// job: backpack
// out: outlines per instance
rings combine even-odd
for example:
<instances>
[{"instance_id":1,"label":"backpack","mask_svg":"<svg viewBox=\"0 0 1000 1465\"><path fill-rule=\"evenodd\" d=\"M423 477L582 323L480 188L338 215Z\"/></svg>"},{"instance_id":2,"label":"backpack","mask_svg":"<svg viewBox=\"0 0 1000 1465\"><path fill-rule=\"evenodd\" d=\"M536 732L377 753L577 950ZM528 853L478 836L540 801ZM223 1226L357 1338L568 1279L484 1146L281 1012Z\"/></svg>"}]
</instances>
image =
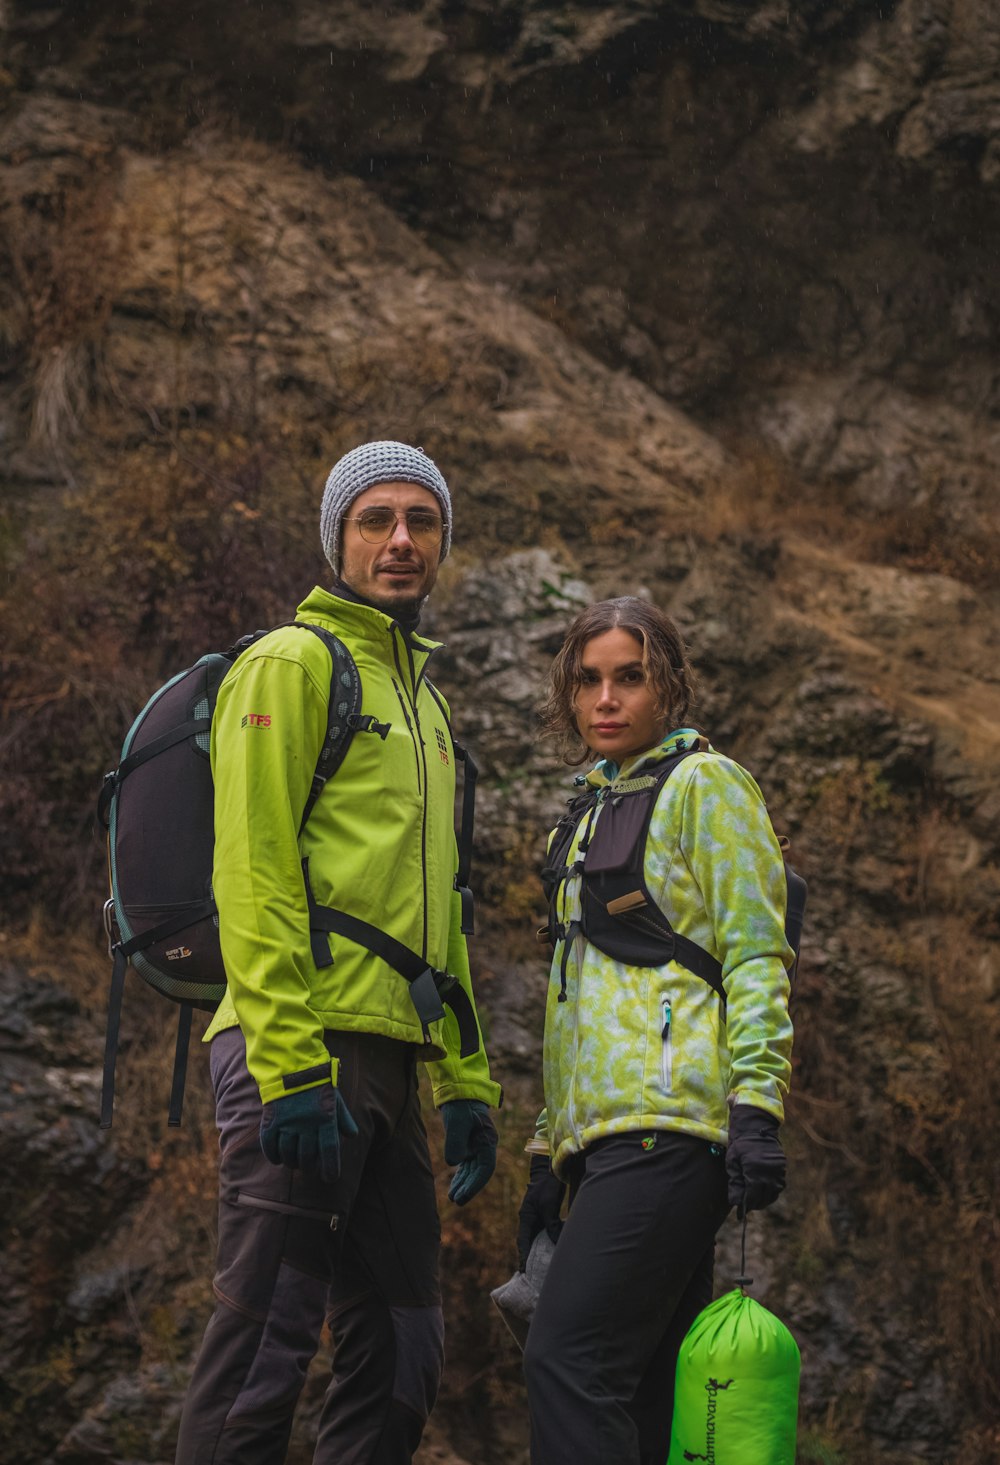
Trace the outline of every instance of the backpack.
<instances>
[{"instance_id":1,"label":"backpack","mask_svg":"<svg viewBox=\"0 0 1000 1465\"><path fill-rule=\"evenodd\" d=\"M107 830L111 895L103 907L112 969L99 1127L111 1128L120 1019L125 977L129 964L151 988L180 1005L168 1121L173 1128L180 1124L193 1010L214 1011L227 990L212 883L214 847L214 789L210 761L210 730L220 684L241 653L271 632L257 630L224 652L209 653L155 691L125 737L119 766L106 775L98 804L98 818ZM430 1025L451 1008L458 1026L461 1058L478 1051L480 1036L471 1000L456 978L431 968L425 959L387 933L349 913L315 901L306 858L302 864L313 956L318 968L333 963L327 936L333 932L368 948L405 979L428 1042ZM299 826L300 836L327 781L340 768L355 732L373 732L384 740L391 727L361 712L361 676L347 647L331 632L306 622L289 623L320 638L332 657L327 729ZM470 884L477 768L471 754L452 737L455 754L465 770L455 889L461 895L461 933L473 932L473 900ZM436 687L425 681L450 729L450 720Z\"/></svg>"},{"instance_id":2,"label":"backpack","mask_svg":"<svg viewBox=\"0 0 1000 1465\"><path fill-rule=\"evenodd\" d=\"M242 638L226 651L209 653L156 689L126 734L118 767L106 774L98 803L98 817L108 836L110 894L103 911L113 965L105 1048L100 1127L111 1127L121 1006L128 964L154 990L180 1005L168 1124L180 1124L192 1011L214 1011L227 990L212 883L214 844L214 791L209 752L210 729L220 684L241 654L270 631L257 631ZM335 635L313 624L291 623L321 639L331 656L331 674L328 725L299 827L300 835L325 784L341 765L355 731L376 731L384 738L389 728L361 715L361 680L351 653Z\"/></svg>"},{"instance_id":3,"label":"backpack","mask_svg":"<svg viewBox=\"0 0 1000 1465\"><path fill-rule=\"evenodd\" d=\"M590 789L573 799L553 833L541 877L549 907L547 923L538 933L540 939L554 946L563 940L560 1001L565 1000L566 964L573 939L580 934L607 955L637 967L659 966L673 960L704 979L725 1002L721 963L704 948L674 930L646 886L644 875L645 848L654 806L667 779L686 758L709 747L700 736L645 772L607 789ZM796 957L788 976L795 975L807 892L806 882L785 859L787 890L785 936ZM565 926L557 917L558 892L571 874L581 875L581 912L579 921ZM574 836L583 819L591 821L579 844L573 864L567 863ZM601 801L607 805L595 824L593 817ZM779 842L787 855L788 839Z\"/></svg>"}]
</instances>

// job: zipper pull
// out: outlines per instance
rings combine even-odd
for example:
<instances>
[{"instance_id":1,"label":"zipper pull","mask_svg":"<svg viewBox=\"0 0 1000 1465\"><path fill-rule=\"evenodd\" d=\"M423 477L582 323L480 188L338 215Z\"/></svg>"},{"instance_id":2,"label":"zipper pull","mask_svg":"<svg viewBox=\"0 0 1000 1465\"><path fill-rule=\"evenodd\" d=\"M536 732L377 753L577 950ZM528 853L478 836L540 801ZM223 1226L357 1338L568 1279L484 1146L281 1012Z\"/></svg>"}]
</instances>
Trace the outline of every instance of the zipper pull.
<instances>
[{"instance_id":1,"label":"zipper pull","mask_svg":"<svg viewBox=\"0 0 1000 1465\"><path fill-rule=\"evenodd\" d=\"M661 1035L661 1080L663 1088L667 1093L672 1091L672 1066L673 1062L671 1028L671 1002L669 998L661 998L661 1007L663 1023Z\"/></svg>"}]
</instances>

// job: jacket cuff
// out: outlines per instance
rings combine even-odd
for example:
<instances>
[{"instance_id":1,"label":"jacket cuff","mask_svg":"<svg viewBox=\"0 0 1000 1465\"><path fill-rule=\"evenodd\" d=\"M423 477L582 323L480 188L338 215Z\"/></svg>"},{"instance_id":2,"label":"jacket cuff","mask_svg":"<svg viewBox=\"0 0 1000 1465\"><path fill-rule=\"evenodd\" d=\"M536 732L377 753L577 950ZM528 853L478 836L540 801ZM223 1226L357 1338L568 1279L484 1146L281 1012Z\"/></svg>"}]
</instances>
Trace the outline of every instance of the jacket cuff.
<instances>
[{"instance_id":1,"label":"jacket cuff","mask_svg":"<svg viewBox=\"0 0 1000 1465\"><path fill-rule=\"evenodd\" d=\"M433 1089L433 1105L439 1109L444 1103L454 1099L475 1099L486 1103L489 1107L499 1109L502 1105L503 1091L500 1085L490 1080L477 1082L459 1081L445 1081Z\"/></svg>"},{"instance_id":2,"label":"jacket cuff","mask_svg":"<svg viewBox=\"0 0 1000 1465\"><path fill-rule=\"evenodd\" d=\"M738 1089L729 1094L727 1101L730 1111L737 1105L758 1108L775 1118L781 1124L784 1119L784 1107L780 1100L775 1100L750 1089Z\"/></svg>"},{"instance_id":3,"label":"jacket cuff","mask_svg":"<svg viewBox=\"0 0 1000 1465\"><path fill-rule=\"evenodd\" d=\"M339 1075L339 1059L334 1057L313 1066L287 1074L260 1086L261 1103L268 1103L280 1098L312 1088L328 1084L337 1087Z\"/></svg>"}]
</instances>

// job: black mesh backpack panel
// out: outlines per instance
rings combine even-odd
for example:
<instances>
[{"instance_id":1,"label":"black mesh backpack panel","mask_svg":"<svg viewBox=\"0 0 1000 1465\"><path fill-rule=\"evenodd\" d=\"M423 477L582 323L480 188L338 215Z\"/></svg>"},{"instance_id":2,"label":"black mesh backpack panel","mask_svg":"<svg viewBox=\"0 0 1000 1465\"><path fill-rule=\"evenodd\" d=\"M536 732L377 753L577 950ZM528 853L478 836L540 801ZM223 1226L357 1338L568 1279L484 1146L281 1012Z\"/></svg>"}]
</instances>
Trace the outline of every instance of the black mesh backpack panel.
<instances>
[{"instance_id":1,"label":"black mesh backpack panel","mask_svg":"<svg viewBox=\"0 0 1000 1465\"><path fill-rule=\"evenodd\" d=\"M136 720L125 741L109 822L109 854L114 918L137 973L165 996L211 1012L222 999L226 985L211 889L214 842L214 791L208 751L208 731L221 681L233 664L232 656L208 654L157 692Z\"/></svg>"}]
</instances>

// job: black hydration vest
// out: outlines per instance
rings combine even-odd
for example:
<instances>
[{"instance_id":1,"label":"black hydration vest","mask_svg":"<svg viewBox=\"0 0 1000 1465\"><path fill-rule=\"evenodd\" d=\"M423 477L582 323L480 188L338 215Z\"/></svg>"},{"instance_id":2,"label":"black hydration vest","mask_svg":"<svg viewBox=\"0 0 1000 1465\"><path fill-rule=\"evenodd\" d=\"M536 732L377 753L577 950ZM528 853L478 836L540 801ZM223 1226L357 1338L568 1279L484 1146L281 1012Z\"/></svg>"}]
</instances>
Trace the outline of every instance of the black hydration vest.
<instances>
[{"instance_id":1,"label":"black hydration vest","mask_svg":"<svg viewBox=\"0 0 1000 1465\"><path fill-rule=\"evenodd\" d=\"M607 956L636 967L655 967L674 961L705 980L725 1002L721 963L705 949L675 931L646 886L644 874L645 849L654 806L667 779L687 756L708 749L707 741L699 736L644 773L601 789L590 789L571 800L551 839L541 878L548 902L548 923L538 934L554 946L563 941L560 1001L566 1001L566 963L575 936L582 935ZM787 896L785 934L797 961L807 893L806 881L785 862ZM558 897L566 880L577 873L581 878L581 911L579 920L564 924L557 916ZM567 860L577 830L584 821L588 821L572 864ZM594 818L600 803L606 804L599 819Z\"/></svg>"}]
</instances>

